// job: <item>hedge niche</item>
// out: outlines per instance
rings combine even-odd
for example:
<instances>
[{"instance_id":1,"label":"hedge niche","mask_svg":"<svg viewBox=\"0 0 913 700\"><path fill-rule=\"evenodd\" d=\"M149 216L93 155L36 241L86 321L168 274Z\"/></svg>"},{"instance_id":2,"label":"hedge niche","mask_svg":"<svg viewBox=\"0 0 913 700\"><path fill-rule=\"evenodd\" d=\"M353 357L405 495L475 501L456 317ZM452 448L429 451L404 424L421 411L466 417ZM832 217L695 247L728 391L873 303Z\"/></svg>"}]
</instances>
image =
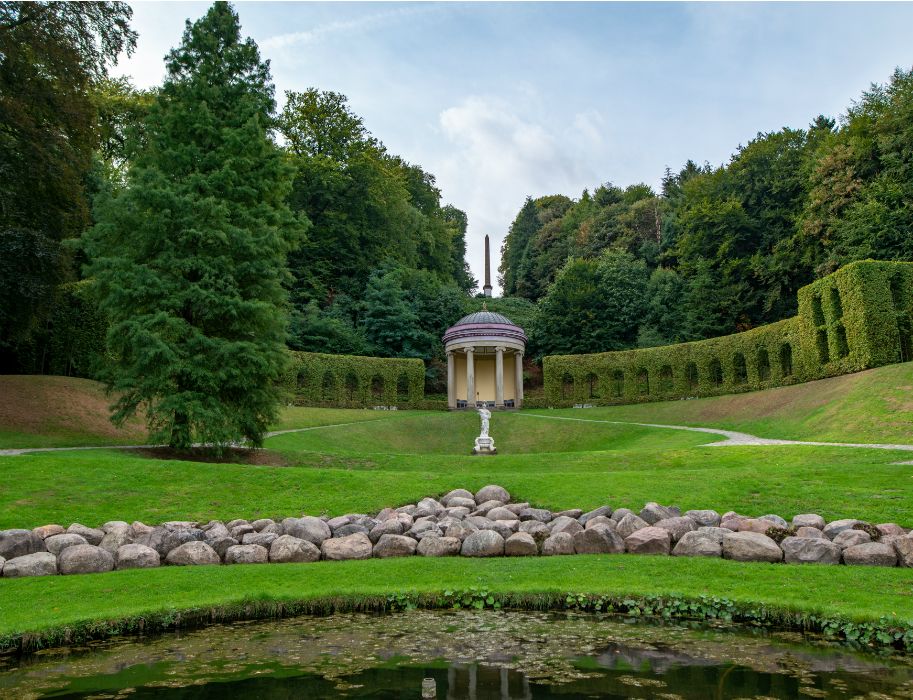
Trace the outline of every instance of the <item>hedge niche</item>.
<instances>
[{"instance_id":1,"label":"hedge niche","mask_svg":"<svg viewBox=\"0 0 913 700\"><path fill-rule=\"evenodd\" d=\"M292 361L286 376L285 385L294 404L327 407L360 408L379 406L406 408L419 407L423 402L425 364L419 359L400 359L298 352L291 352Z\"/></svg>"},{"instance_id":2,"label":"hedge niche","mask_svg":"<svg viewBox=\"0 0 913 700\"><path fill-rule=\"evenodd\" d=\"M853 372L895 362L913 360L913 263L858 261L798 290L798 316L734 335L662 347L582 355L548 356L543 359L545 398L549 406L567 406L575 404L616 404L713 395L768 388Z\"/></svg>"}]
</instances>

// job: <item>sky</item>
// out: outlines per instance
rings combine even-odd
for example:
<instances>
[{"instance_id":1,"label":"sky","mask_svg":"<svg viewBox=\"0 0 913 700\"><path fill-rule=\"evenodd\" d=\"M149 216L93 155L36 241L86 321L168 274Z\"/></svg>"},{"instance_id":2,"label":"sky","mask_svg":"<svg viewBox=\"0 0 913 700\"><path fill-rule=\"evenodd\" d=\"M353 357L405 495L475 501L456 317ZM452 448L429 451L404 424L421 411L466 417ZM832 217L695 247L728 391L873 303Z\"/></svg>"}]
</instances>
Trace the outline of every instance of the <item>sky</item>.
<instances>
[{"instance_id":1,"label":"sky","mask_svg":"<svg viewBox=\"0 0 913 700\"><path fill-rule=\"evenodd\" d=\"M666 166L676 172L688 159L720 165L760 132L806 127L819 113L838 118L871 84L887 82L896 67L913 68L913 3L409 3L237 2L243 33L257 41L263 58L269 59L281 107L284 91L312 88L342 92L371 133L396 154L434 174L444 202L465 210L469 220L467 260L482 284L484 235L491 235L494 282L501 243L525 198L560 193L574 198L606 181L622 186L643 182L657 189ZM137 51L113 72L131 76L140 88L159 84L164 76L163 55L180 41L185 21L205 14L208 2L133 2L133 27L140 33Z\"/></svg>"}]
</instances>

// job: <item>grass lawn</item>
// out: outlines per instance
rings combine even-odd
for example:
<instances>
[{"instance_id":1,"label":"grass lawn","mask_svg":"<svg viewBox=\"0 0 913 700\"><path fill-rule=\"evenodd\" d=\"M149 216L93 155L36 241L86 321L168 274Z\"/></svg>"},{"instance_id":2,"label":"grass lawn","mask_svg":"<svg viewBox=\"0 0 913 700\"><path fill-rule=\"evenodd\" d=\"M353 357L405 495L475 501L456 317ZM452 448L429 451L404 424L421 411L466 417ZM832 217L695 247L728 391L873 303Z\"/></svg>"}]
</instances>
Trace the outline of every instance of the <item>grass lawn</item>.
<instances>
[{"instance_id":1,"label":"grass lawn","mask_svg":"<svg viewBox=\"0 0 913 700\"><path fill-rule=\"evenodd\" d=\"M315 428L268 438L265 446L283 467L152 459L119 450L75 451L0 457L0 528L79 522L94 527L108 520L140 520L152 524L172 519L206 520L375 511L462 487L475 490L488 483L501 483L518 499L555 510L608 505L638 509L649 499L690 508L730 509L753 515L817 512L829 520L849 516L913 527L913 468L892 463L913 458L909 452L817 447L704 447L714 436L626 425L548 420L530 414L727 427L770 437L873 442L913 442L913 432L901 433L911 418L904 389L910 363L796 387L712 399L610 408L494 414L491 426L500 454L485 458L468 455L479 421L473 413L399 412L287 408L275 429ZM237 603L245 599L283 600L409 591L426 592L484 584L497 592L529 593L710 594L791 608L872 619L893 614L913 620L913 581L909 570L751 565L722 561L620 556L481 561L420 559L259 567L173 568L84 576L0 581L0 631L7 633L96 618L113 618L158 610ZM7 446L52 443L61 436L60 421L12 419L0 414L0 435ZM99 442L106 436L101 417L82 415L83 442ZM70 383L71 407L91 408ZM37 378L51 407L53 378ZM112 442L135 442L136 435L123 434Z\"/></svg>"}]
</instances>

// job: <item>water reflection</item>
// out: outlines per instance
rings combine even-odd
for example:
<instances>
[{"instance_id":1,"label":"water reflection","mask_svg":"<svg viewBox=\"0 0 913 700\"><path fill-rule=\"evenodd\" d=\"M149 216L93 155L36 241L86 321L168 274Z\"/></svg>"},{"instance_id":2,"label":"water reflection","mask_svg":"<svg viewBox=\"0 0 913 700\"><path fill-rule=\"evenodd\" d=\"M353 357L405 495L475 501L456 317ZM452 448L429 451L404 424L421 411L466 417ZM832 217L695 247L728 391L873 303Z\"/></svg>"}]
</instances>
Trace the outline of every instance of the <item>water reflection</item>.
<instances>
[{"instance_id":1,"label":"water reflection","mask_svg":"<svg viewBox=\"0 0 913 700\"><path fill-rule=\"evenodd\" d=\"M337 698L422 698L422 679L433 678L438 700L527 700L545 698L662 698L686 700L712 698L913 698L913 661L909 657L867 654L793 634L770 634L751 629L623 620L615 617L514 612L415 612L385 615L358 614L215 626L203 630L142 640L118 640L75 650L52 650L21 659L0 661L0 698L145 698L158 700L259 698L265 700Z\"/></svg>"}]
</instances>

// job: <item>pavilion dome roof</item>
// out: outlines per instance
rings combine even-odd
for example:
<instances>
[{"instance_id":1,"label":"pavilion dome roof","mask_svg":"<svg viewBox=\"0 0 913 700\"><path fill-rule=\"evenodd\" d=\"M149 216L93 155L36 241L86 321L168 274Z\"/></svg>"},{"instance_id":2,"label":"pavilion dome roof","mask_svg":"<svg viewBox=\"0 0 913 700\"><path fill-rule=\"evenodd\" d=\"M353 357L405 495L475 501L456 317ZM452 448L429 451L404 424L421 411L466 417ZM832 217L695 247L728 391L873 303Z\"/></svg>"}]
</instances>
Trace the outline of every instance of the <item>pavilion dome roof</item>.
<instances>
[{"instance_id":1,"label":"pavilion dome roof","mask_svg":"<svg viewBox=\"0 0 913 700\"><path fill-rule=\"evenodd\" d=\"M483 308L483 310L468 314L459 320L446 331L443 338L445 344L477 340L482 344L495 344L502 341L511 341L525 346L527 338L522 328L513 323L510 319L503 315Z\"/></svg>"},{"instance_id":2,"label":"pavilion dome roof","mask_svg":"<svg viewBox=\"0 0 913 700\"><path fill-rule=\"evenodd\" d=\"M492 324L515 325L504 315L487 310L483 310L466 315L457 322L453 327L470 324Z\"/></svg>"}]
</instances>

